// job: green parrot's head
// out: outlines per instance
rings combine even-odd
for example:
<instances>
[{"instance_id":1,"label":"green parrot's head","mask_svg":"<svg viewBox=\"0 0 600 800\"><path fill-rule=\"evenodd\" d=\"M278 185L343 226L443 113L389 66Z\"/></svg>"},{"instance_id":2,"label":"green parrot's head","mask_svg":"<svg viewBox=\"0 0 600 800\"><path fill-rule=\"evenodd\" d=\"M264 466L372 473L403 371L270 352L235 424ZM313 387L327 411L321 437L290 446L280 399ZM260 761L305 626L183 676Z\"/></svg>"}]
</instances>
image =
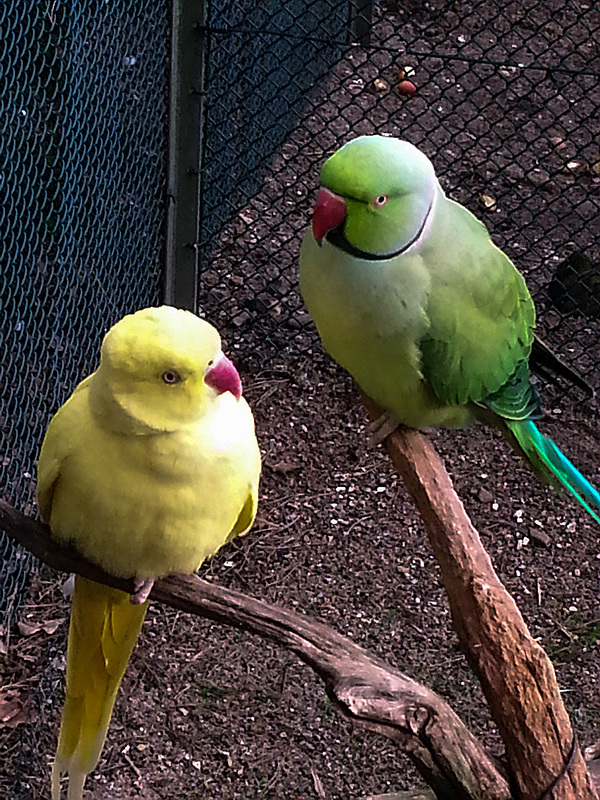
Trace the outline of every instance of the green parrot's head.
<instances>
[{"instance_id":1,"label":"green parrot's head","mask_svg":"<svg viewBox=\"0 0 600 800\"><path fill-rule=\"evenodd\" d=\"M120 408L139 430L173 430L183 425L194 423L215 398L228 391L237 399L241 396L242 388L239 374L229 359L222 353L220 336L213 326L190 312L167 306L157 308L146 308L125 317L114 325L104 338L100 366L94 377L95 383L114 413Z\"/></svg>"},{"instance_id":2,"label":"green parrot's head","mask_svg":"<svg viewBox=\"0 0 600 800\"><path fill-rule=\"evenodd\" d=\"M375 135L359 137L347 143L324 163L321 172L322 187L313 215L312 228L315 239L320 243L325 238L333 244L362 257L389 257L404 251L417 240L425 228L439 186L432 164L426 156L410 143L394 138Z\"/></svg>"}]
</instances>

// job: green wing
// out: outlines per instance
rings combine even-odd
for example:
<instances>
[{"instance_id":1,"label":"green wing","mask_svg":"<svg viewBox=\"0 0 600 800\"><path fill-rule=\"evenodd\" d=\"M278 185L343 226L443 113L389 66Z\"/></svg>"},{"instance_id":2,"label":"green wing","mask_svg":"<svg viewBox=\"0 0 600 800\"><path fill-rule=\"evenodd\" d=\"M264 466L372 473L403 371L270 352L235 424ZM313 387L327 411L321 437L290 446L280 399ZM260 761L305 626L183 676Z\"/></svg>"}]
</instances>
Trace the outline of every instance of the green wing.
<instances>
[{"instance_id":1,"label":"green wing","mask_svg":"<svg viewBox=\"0 0 600 800\"><path fill-rule=\"evenodd\" d=\"M436 219L421 251L431 275L431 286L427 310L430 327L421 345L424 374L439 399L446 403L462 405L471 402L487 405L500 415L520 419L539 413L539 399L529 380L528 359L534 338L535 310L524 280L504 253L492 243L485 227L465 208L447 199L436 209Z\"/></svg>"},{"instance_id":2,"label":"green wing","mask_svg":"<svg viewBox=\"0 0 600 800\"><path fill-rule=\"evenodd\" d=\"M529 367L527 361L521 361L509 381L498 390L483 400L483 404L507 421L519 421L539 419L544 416L541 406L539 394L530 381Z\"/></svg>"}]
</instances>

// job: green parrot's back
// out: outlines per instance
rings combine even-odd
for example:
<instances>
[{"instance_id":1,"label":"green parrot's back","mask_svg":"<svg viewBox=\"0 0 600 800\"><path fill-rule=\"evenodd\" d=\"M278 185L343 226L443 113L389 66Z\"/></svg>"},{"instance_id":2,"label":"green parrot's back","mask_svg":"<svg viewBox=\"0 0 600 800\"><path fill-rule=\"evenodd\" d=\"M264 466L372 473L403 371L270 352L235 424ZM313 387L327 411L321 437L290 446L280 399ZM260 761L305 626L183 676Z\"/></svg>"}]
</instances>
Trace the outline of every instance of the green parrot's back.
<instances>
[{"instance_id":1,"label":"green parrot's back","mask_svg":"<svg viewBox=\"0 0 600 800\"><path fill-rule=\"evenodd\" d=\"M437 397L452 404L480 403L499 390L512 378L520 364L528 362L534 337L535 311L530 294L521 275L503 252L493 244L485 227L464 207L444 197L436 211L430 234L423 239L421 253L432 280L426 310L430 325L421 343L423 370Z\"/></svg>"}]
</instances>

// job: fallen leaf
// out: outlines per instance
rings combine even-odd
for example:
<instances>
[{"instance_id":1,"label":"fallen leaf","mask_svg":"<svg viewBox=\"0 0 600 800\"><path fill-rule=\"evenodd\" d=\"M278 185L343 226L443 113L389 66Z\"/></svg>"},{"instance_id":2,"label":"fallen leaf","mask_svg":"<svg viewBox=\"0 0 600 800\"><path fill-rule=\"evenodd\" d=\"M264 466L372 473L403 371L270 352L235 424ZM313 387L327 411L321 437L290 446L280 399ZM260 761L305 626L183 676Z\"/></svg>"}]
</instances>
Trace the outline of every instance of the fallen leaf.
<instances>
[{"instance_id":1,"label":"fallen leaf","mask_svg":"<svg viewBox=\"0 0 600 800\"><path fill-rule=\"evenodd\" d=\"M553 136L549 138L551 142L555 147L557 149L563 149L567 146L563 138L559 136Z\"/></svg>"},{"instance_id":2,"label":"fallen leaf","mask_svg":"<svg viewBox=\"0 0 600 800\"><path fill-rule=\"evenodd\" d=\"M585 164L576 160L572 160L567 162L561 170L562 173L568 174L585 170Z\"/></svg>"},{"instance_id":3,"label":"fallen leaf","mask_svg":"<svg viewBox=\"0 0 600 800\"><path fill-rule=\"evenodd\" d=\"M63 618L55 620L49 620L33 624L22 620L18 621L17 626L19 633L23 636L30 636L42 631L49 635L53 635L63 622Z\"/></svg>"},{"instance_id":4,"label":"fallen leaf","mask_svg":"<svg viewBox=\"0 0 600 800\"><path fill-rule=\"evenodd\" d=\"M23 636L28 636L32 635L40 630L40 625L34 625L20 620L17 622L17 626L19 633Z\"/></svg>"},{"instance_id":5,"label":"fallen leaf","mask_svg":"<svg viewBox=\"0 0 600 800\"><path fill-rule=\"evenodd\" d=\"M48 635L52 635L63 623L64 619L58 619L56 620L51 620L47 621L42 625L43 629Z\"/></svg>"},{"instance_id":6,"label":"fallen leaf","mask_svg":"<svg viewBox=\"0 0 600 800\"><path fill-rule=\"evenodd\" d=\"M298 471L302 469L302 464L298 462L288 461L283 461L275 464L270 465L272 470L279 473L285 475L292 472Z\"/></svg>"},{"instance_id":7,"label":"fallen leaf","mask_svg":"<svg viewBox=\"0 0 600 800\"><path fill-rule=\"evenodd\" d=\"M376 93L383 93L389 90L389 84L383 79L378 78L374 79L372 84L373 88Z\"/></svg>"},{"instance_id":8,"label":"fallen leaf","mask_svg":"<svg viewBox=\"0 0 600 800\"><path fill-rule=\"evenodd\" d=\"M4 693L0 693L0 727L15 728L19 725L25 723L27 719L27 711L25 706L21 701L19 695L14 692L8 691Z\"/></svg>"},{"instance_id":9,"label":"fallen leaf","mask_svg":"<svg viewBox=\"0 0 600 800\"><path fill-rule=\"evenodd\" d=\"M321 780L316 772L312 766L311 769L311 773L313 780L315 791L319 798L326 799L326 794L323 787Z\"/></svg>"},{"instance_id":10,"label":"fallen leaf","mask_svg":"<svg viewBox=\"0 0 600 800\"><path fill-rule=\"evenodd\" d=\"M401 81L405 79L410 78L415 76L415 69L411 66L407 65L398 69L398 80Z\"/></svg>"},{"instance_id":11,"label":"fallen leaf","mask_svg":"<svg viewBox=\"0 0 600 800\"><path fill-rule=\"evenodd\" d=\"M495 207L497 202L495 198L491 195L482 193L480 194L478 199L481 206L487 210L491 210Z\"/></svg>"}]
</instances>

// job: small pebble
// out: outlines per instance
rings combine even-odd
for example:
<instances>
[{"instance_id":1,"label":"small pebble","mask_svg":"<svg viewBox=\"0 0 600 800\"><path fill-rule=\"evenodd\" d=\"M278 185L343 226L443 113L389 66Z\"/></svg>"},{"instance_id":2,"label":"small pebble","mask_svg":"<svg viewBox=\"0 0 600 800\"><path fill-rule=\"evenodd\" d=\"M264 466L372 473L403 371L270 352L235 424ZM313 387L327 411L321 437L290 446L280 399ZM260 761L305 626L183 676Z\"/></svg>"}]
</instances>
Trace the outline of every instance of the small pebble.
<instances>
[{"instance_id":1,"label":"small pebble","mask_svg":"<svg viewBox=\"0 0 600 800\"><path fill-rule=\"evenodd\" d=\"M416 87L412 82L407 80L402 80L398 85L398 89L399 93L405 96L409 97L414 95L417 91Z\"/></svg>"}]
</instances>

